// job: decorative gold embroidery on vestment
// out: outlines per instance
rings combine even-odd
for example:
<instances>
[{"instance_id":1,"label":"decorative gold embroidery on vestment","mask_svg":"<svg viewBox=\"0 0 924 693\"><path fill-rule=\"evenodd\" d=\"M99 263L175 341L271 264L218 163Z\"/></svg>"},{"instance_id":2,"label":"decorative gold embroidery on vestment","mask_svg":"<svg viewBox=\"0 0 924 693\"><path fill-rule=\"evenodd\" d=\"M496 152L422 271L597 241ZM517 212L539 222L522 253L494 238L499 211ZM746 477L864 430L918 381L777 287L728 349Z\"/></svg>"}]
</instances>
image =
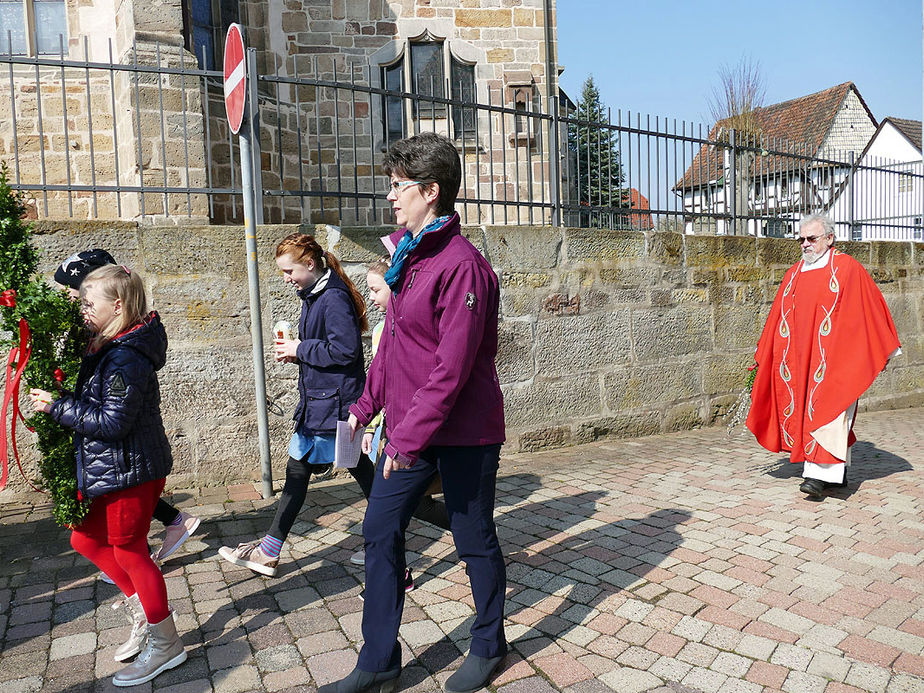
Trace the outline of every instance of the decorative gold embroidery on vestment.
<instances>
[{"instance_id":1,"label":"decorative gold embroidery on vestment","mask_svg":"<svg viewBox=\"0 0 924 693\"><path fill-rule=\"evenodd\" d=\"M815 393L823 382L826 374L826 351L823 344L822 338L829 336L833 327L832 315L837 305L839 298L840 285L837 276L837 269L834 262L837 251L832 250L832 256L829 260L829 264L831 275L829 282L829 289L834 295L834 299L829 309L822 305L825 315L819 326L817 339L820 362L813 374L815 385L810 392L806 402L808 419L813 421L814 411Z\"/></svg>"}]
</instances>

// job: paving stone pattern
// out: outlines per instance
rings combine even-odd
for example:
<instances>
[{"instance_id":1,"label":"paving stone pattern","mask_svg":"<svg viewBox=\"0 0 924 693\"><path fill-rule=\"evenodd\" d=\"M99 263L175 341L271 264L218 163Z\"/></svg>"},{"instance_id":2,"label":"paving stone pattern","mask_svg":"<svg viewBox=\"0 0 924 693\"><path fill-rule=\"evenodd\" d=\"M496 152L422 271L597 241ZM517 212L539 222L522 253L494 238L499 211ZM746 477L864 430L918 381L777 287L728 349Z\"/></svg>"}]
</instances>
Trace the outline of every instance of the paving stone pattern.
<instances>
[{"instance_id":1,"label":"paving stone pattern","mask_svg":"<svg viewBox=\"0 0 924 693\"><path fill-rule=\"evenodd\" d=\"M491 689L505 693L569 692L750 693L924 692L924 410L912 409L862 415L848 488L812 503L797 491L800 469L758 448L747 434L728 437L723 429L709 429L504 457L498 485L497 520L508 563L507 633L512 649ZM285 549L279 576L268 580L219 560L217 547L257 537L269 524L275 501L260 499L254 485L172 490L172 501L203 518L202 530L164 568L168 590L190 658L184 665L134 690L172 692L310 691L349 672L360 640L362 571L347 560L360 546L364 501L350 477L338 476L314 486ZM95 569L69 548L67 533L53 525L42 496L0 494L0 684L3 692L110 690L110 676L121 667L111 657L130 629L112 608L117 590L99 581ZM472 603L464 568L457 563L449 535L414 520L406 547L418 586L407 598L401 634L404 666L399 690L437 691L467 650Z\"/></svg>"}]
</instances>

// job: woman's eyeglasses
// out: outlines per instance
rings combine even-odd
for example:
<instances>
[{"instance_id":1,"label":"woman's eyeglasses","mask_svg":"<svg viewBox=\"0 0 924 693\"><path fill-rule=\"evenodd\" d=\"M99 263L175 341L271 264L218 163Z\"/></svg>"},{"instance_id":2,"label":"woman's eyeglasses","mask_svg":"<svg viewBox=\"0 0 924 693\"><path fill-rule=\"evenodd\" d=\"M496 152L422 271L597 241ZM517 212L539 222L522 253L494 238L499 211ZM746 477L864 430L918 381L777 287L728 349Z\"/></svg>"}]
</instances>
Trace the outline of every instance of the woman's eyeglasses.
<instances>
[{"instance_id":1,"label":"woman's eyeglasses","mask_svg":"<svg viewBox=\"0 0 924 693\"><path fill-rule=\"evenodd\" d=\"M425 183L418 181L391 181L389 184L389 192L393 192L397 195L402 190L408 187L416 185L422 185Z\"/></svg>"}]
</instances>

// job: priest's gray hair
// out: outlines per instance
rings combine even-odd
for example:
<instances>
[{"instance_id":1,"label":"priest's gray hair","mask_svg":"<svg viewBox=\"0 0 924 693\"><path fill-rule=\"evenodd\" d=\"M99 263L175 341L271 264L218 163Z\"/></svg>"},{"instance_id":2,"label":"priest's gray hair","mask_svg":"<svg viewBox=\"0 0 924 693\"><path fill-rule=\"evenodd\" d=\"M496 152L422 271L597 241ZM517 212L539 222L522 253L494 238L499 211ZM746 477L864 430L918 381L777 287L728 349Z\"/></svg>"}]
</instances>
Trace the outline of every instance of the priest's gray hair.
<instances>
[{"instance_id":1,"label":"priest's gray hair","mask_svg":"<svg viewBox=\"0 0 924 693\"><path fill-rule=\"evenodd\" d=\"M827 215L819 214L808 214L810 215L803 216L800 221L800 228L812 223L820 223L823 228L823 232L825 236L831 236L835 235L835 227L833 222Z\"/></svg>"}]
</instances>

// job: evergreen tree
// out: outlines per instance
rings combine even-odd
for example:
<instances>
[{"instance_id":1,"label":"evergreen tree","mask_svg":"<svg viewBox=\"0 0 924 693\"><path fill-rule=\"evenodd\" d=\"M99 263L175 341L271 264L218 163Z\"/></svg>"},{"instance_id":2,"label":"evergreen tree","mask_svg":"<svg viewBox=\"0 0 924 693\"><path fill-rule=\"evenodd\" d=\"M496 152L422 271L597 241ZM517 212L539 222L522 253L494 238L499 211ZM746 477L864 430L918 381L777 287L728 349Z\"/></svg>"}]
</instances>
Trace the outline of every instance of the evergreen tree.
<instances>
[{"instance_id":1,"label":"evergreen tree","mask_svg":"<svg viewBox=\"0 0 924 693\"><path fill-rule=\"evenodd\" d=\"M580 211L581 226L618 228L628 226L629 213L618 211L629 207L629 191L621 187L624 183L619 154L618 133L609 127L607 115L592 75L584 83L576 112L568 126L568 145L572 161L571 176L576 184L577 203L588 211Z\"/></svg>"}]
</instances>

